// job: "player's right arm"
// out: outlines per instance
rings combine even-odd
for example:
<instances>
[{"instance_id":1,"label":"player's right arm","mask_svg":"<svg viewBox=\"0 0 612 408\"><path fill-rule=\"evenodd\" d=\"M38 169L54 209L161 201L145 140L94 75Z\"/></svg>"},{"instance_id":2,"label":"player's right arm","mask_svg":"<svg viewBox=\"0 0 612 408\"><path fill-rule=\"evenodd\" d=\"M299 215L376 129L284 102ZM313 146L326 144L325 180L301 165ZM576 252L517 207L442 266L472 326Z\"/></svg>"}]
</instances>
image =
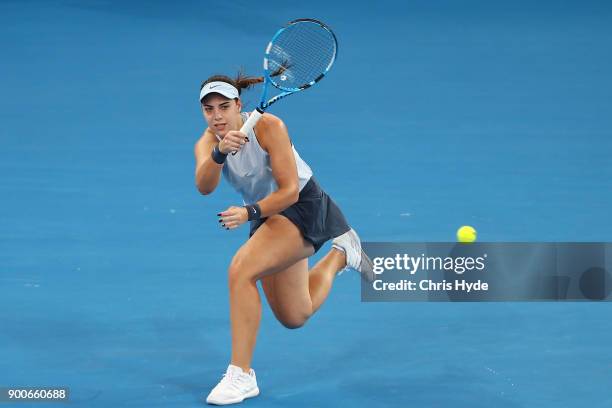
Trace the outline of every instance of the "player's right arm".
<instances>
[{"instance_id":1,"label":"player's right arm","mask_svg":"<svg viewBox=\"0 0 612 408\"><path fill-rule=\"evenodd\" d=\"M215 162L212 158L212 151L218 142L213 132L207 129L202 136L196 143L194 149L196 163L195 168L195 181L198 191L205 195L212 193L218 185L220 178L223 165Z\"/></svg>"}]
</instances>

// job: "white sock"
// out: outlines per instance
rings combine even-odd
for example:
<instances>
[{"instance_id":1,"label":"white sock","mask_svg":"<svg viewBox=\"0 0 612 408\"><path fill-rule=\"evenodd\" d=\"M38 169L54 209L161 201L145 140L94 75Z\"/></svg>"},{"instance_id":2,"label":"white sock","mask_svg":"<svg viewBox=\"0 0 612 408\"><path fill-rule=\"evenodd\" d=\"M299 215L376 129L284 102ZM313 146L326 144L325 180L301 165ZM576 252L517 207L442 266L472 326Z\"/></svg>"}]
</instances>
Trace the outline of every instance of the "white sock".
<instances>
[{"instance_id":1,"label":"white sock","mask_svg":"<svg viewBox=\"0 0 612 408\"><path fill-rule=\"evenodd\" d=\"M346 254L345 250L339 246L335 244L334 245L333 243L332 248L334 248Z\"/></svg>"}]
</instances>

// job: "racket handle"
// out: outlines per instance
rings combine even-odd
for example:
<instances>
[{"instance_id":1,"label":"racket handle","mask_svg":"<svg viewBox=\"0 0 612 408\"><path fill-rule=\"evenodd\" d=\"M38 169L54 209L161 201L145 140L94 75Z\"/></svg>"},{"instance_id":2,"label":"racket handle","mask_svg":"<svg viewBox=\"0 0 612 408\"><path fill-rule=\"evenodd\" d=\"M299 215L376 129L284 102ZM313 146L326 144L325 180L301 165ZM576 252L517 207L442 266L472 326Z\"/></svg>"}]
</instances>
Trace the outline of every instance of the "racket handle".
<instances>
[{"instance_id":1,"label":"racket handle","mask_svg":"<svg viewBox=\"0 0 612 408\"><path fill-rule=\"evenodd\" d=\"M240 132L247 133L254 128L256 124L259 120L263 114L263 112L260 108L256 108L250 115L246 121L243 125L240 130Z\"/></svg>"},{"instance_id":2,"label":"racket handle","mask_svg":"<svg viewBox=\"0 0 612 408\"><path fill-rule=\"evenodd\" d=\"M245 133L245 134L252 130L263 114L265 112L258 107L253 111L243 125L240 130L240 132ZM238 151L234 151L231 155L236 155Z\"/></svg>"}]
</instances>

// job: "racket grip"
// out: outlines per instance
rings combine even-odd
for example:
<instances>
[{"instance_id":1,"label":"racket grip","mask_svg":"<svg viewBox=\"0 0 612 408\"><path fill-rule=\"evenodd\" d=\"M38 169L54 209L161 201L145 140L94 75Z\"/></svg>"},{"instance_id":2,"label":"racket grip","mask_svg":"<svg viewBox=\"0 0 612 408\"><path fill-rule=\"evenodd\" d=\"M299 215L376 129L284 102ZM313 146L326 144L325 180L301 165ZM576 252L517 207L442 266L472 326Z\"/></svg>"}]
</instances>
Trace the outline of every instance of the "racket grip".
<instances>
[{"instance_id":1,"label":"racket grip","mask_svg":"<svg viewBox=\"0 0 612 408\"><path fill-rule=\"evenodd\" d=\"M263 114L263 112L260 108L256 108L250 115L246 121L243 125L240 130L240 132L245 133L245 134L252 130Z\"/></svg>"}]
</instances>

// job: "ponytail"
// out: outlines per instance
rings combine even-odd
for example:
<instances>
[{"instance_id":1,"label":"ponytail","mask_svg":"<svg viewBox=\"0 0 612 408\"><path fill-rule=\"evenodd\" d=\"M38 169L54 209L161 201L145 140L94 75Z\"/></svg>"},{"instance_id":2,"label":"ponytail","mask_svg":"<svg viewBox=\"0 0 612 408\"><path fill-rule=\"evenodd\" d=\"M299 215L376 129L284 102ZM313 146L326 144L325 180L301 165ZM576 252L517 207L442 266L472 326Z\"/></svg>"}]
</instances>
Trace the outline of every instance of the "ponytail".
<instances>
[{"instance_id":1,"label":"ponytail","mask_svg":"<svg viewBox=\"0 0 612 408\"><path fill-rule=\"evenodd\" d=\"M253 77L245 75L241 70L234 79L231 78L225 75L214 75L210 77L201 84L201 89L208 83L217 81L229 83L237 89L240 96L242 90L251 88L253 85L264 82L264 77Z\"/></svg>"},{"instance_id":2,"label":"ponytail","mask_svg":"<svg viewBox=\"0 0 612 408\"><path fill-rule=\"evenodd\" d=\"M241 72L240 71L234 81L236 87L240 93L242 89L250 89L253 85L264 82L264 77L250 77L246 75Z\"/></svg>"}]
</instances>

